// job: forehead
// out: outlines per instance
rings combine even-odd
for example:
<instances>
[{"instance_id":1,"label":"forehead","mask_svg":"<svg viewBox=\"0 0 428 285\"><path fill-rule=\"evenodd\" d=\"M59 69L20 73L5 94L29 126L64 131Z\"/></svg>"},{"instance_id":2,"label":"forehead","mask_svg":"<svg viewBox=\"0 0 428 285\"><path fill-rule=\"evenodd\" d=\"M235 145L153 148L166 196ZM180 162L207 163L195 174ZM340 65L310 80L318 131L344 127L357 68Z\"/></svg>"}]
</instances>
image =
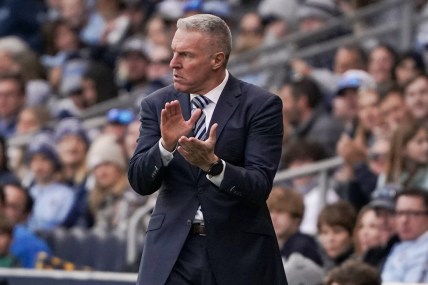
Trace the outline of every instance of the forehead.
<instances>
[{"instance_id":1,"label":"forehead","mask_svg":"<svg viewBox=\"0 0 428 285\"><path fill-rule=\"evenodd\" d=\"M397 199L396 208L397 210L402 209L409 209L420 210L425 208L421 197L411 196L401 196Z\"/></svg>"},{"instance_id":2,"label":"forehead","mask_svg":"<svg viewBox=\"0 0 428 285\"><path fill-rule=\"evenodd\" d=\"M208 42L207 37L205 37L203 33L198 32L194 31L187 31L180 29L178 29L175 34L171 44L172 50L177 51L193 51L200 50L203 45L207 45Z\"/></svg>"}]
</instances>

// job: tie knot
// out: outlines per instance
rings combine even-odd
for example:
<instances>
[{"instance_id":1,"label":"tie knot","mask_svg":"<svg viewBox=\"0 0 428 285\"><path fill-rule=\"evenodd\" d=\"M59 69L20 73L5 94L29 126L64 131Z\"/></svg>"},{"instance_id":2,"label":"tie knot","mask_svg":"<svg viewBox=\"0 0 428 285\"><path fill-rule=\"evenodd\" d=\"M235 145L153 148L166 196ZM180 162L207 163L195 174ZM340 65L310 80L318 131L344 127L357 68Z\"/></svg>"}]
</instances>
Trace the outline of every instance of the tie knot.
<instances>
[{"instance_id":1,"label":"tie knot","mask_svg":"<svg viewBox=\"0 0 428 285\"><path fill-rule=\"evenodd\" d=\"M195 97L194 97L191 102L194 109L197 108L204 109L210 102L210 100L204 96L200 95Z\"/></svg>"}]
</instances>

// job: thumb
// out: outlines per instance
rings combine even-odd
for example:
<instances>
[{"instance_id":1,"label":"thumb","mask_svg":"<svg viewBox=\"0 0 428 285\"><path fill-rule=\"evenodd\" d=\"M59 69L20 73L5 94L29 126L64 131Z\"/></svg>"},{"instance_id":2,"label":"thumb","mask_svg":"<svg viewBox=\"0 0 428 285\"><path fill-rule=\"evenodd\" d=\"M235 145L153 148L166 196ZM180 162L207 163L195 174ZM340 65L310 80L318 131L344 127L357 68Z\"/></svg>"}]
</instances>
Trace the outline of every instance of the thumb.
<instances>
[{"instance_id":1,"label":"thumb","mask_svg":"<svg viewBox=\"0 0 428 285\"><path fill-rule=\"evenodd\" d=\"M209 135L208 140L211 140L215 142L216 140L216 132L218 125L216 122L215 124L214 124L211 126Z\"/></svg>"}]
</instances>

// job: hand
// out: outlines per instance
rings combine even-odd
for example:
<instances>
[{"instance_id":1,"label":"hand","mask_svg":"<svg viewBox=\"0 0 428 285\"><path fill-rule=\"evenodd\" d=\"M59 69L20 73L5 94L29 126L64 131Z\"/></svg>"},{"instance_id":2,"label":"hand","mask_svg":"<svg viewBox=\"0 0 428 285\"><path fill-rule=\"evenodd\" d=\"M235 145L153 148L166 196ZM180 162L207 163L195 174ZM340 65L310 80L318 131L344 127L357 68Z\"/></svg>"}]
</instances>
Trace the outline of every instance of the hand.
<instances>
[{"instance_id":1,"label":"hand","mask_svg":"<svg viewBox=\"0 0 428 285\"><path fill-rule=\"evenodd\" d=\"M186 138L188 137L182 136L178 141L179 145L178 150L181 155L191 164L200 168L204 171L208 170L210 166L218 160L218 157L214 154L214 150L216 141L216 130L219 124L213 124L210 130L209 136L206 141L199 140L194 137Z\"/></svg>"},{"instance_id":2,"label":"hand","mask_svg":"<svg viewBox=\"0 0 428 285\"><path fill-rule=\"evenodd\" d=\"M169 151L173 151L177 144L180 137L184 136L190 132L193 126L202 113L200 109L195 110L188 121L184 120L180 104L178 100L173 100L175 101L165 103L165 108L161 112L161 142L164 148Z\"/></svg>"}]
</instances>

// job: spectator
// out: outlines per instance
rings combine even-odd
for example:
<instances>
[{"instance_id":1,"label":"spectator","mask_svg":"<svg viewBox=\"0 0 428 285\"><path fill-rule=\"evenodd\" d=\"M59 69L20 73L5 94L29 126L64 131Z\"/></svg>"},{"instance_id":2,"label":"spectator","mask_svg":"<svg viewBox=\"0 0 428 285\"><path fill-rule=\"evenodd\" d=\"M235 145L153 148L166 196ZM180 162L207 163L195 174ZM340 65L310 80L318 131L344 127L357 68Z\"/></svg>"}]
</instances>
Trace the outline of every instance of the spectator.
<instances>
[{"instance_id":1,"label":"spectator","mask_svg":"<svg viewBox=\"0 0 428 285\"><path fill-rule=\"evenodd\" d=\"M79 31L86 25L88 16L87 9L86 1L82 0L60 0L59 9L60 15L59 17L68 23L75 30Z\"/></svg>"},{"instance_id":2,"label":"spectator","mask_svg":"<svg viewBox=\"0 0 428 285\"><path fill-rule=\"evenodd\" d=\"M375 267L380 271L382 270L385 260L392 248L399 240L396 234L394 208L395 210L395 198L400 189L397 185L391 184L378 188L372 193L372 197L368 207L373 208L379 221L381 240L381 245L367 250L363 257L363 261Z\"/></svg>"},{"instance_id":3,"label":"spectator","mask_svg":"<svg viewBox=\"0 0 428 285\"><path fill-rule=\"evenodd\" d=\"M110 67L102 62L92 61L89 65L87 69L84 73L82 79L82 92L84 104L84 109L91 107L98 103L106 101L110 99L116 98L118 94L118 90L116 85L114 81L114 76L113 72Z\"/></svg>"},{"instance_id":4,"label":"spectator","mask_svg":"<svg viewBox=\"0 0 428 285\"><path fill-rule=\"evenodd\" d=\"M267 201L267 203L271 216L282 257L286 262L293 253L299 253L319 265L322 265L321 257L319 255L318 245L312 237L306 234L301 233L299 229L304 213L304 206L302 194L290 188L274 187L271 192Z\"/></svg>"},{"instance_id":5,"label":"spectator","mask_svg":"<svg viewBox=\"0 0 428 285\"><path fill-rule=\"evenodd\" d=\"M56 125L55 132L55 137L56 149L62 164L61 173L61 181L65 182L73 191L74 194L73 205L62 225L66 227L71 227L76 225L84 227L90 227L93 223L88 211L87 195L87 176L86 157L90 144L90 140L86 130L78 119L74 118L64 118Z\"/></svg>"},{"instance_id":6,"label":"spectator","mask_svg":"<svg viewBox=\"0 0 428 285\"><path fill-rule=\"evenodd\" d=\"M123 109L113 108L108 111L107 116L107 122L103 129L103 134L110 134L114 136L117 142L121 145L123 145L126 131L128 126L135 118L135 114L131 110L127 109Z\"/></svg>"},{"instance_id":7,"label":"spectator","mask_svg":"<svg viewBox=\"0 0 428 285\"><path fill-rule=\"evenodd\" d=\"M20 111L23 107L25 103L25 87L24 83L22 79L18 74L14 74L6 75L0 75L0 134L8 138L15 134L18 115Z\"/></svg>"},{"instance_id":8,"label":"spectator","mask_svg":"<svg viewBox=\"0 0 428 285\"><path fill-rule=\"evenodd\" d=\"M360 261L354 260L348 260L339 266L330 271L327 275L325 281L324 285L381 285L382 281L379 272L374 268Z\"/></svg>"},{"instance_id":9,"label":"spectator","mask_svg":"<svg viewBox=\"0 0 428 285\"><path fill-rule=\"evenodd\" d=\"M369 55L368 68L368 72L374 79L377 85L378 91L381 92L387 89L392 86L393 82L394 67L397 60L397 56L395 50L390 46L386 44L379 44L370 51Z\"/></svg>"},{"instance_id":10,"label":"spectator","mask_svg":"<svg viewBox=\"0 0 428 285\"><path fill-rule=\"evenodd\" d=\"M89 201L90 209L95 221L94 227L101 231L114 231L123 236L126 234L129 219L136 209L141 206L146 202L146 198L138 195L133 191L128 183L127 176L127 167L123 150L112 135L105 134L97 138L92 144L88 153L87 160L90 173L93 175L95 182L93 188L90 188Z\"/></svg>"},{"instance_id":11,"label":"spectator","mask_svg":"<svg viewBox=\"0 0 428 285\"><path fill-rule=\"evenodd\" d=\"M391 89L387 90L383 96L381 96L380 107L381 114L384 119L385 128L389 137L393 135L392 134L397 128L401 124L409 120L411 116L409 110L406 105L402 90L397 87L392 87Z\"/></svg>"},{"instance_id":12,"label":"spectator","mask_svg":"<svg viewBox=\"0 0 428 285\"><path fill-rule=\"evenodd\" d=\"M326 111L323 104L323 98L318 86L314 81L308 78L303 78L292 83L292 100L287 106L289 109L285 111L284 115L289 117L289 121L295 128L292 137L303 138L314 140L321 144L328 156L333 156L335 153L335 147L343 130L342 124L337 120L329 115Z\"/></svg>"},{"instance_id":13,"label":"spectator","mask_svg":"<svg viewBox=\"0 0 428 285\"><path fill-rule=\"evenodd\" d=\"M383 241L381 235L381 229L380 220L376 214L376 212L372 207L367 206L362 208L359 212L357 217L356 226L354 230L354 244L355 252L356 256L361 257L370 249L378 246L382 245Z\"/></svg>"},{"instance_id":14,"label":"spectator","mask_svg":"<svg viewBox=\"0 0 428 285\"><path fill-rule=\"evenodd\" d=\"M239 53L258 48L262 45L264 36L264 29L262 20L261 16L257 13L251 11L244 14L240 20L238 33L236 37L236 42L234 48L234 53Z\"/></svg>"},{"instance_id":15,"label":"spectator","mask_svg":"<svg viewBox=\"0 0 428 285\"><path fill-rule=\"evenodd\" d=\"M355 226L356 214L352 205L344 201L339 201L326 206L320 213L317 221L318 232L318 236L322 249L323 267L326 272L341 264L346 260L352 257L354 253L352 235Z\"/></svg>"},{"instance_id":16,"label":"spectator","mask_svg":"<svg viewBox=\"0 0 428 285\"><path fill-rule=\"evenodd\" d=\"M419 75L408 82L404 87L404 92L405 104L408 108L412 116L417 120L422 121L427 128L428 126L428 77L425 75Z\"/></svg>"},{"instance_id":17,"label":"spectator","mask_svg":"<svg viewBox=\"0 0 428 285\"><path fill-rule=\"evenodd\" d=\"M294 73L298 76L308 76L316 81L325 95L327 95L325 99L326 103L330 106L332 103L331 101L337 90L337 86L340 78L344 73L350 70L366 70L367 62L367 56L362 48L356 45L345 45L338 47L334 55L333 69L323 68L313 68L302 60L296 59L292 61L292 66Z\"/></svg>"},{"instance_id":18,"label":"spectator","mask_svg":"<svg viewBox=\"0 0 428 285\"><path fill-rule=\"evenodd\" d=\"M358 141L352 141L346 137L341 139L338 145L338 152L345 160L344 164L340 169L336 171L334 178L336 183L335 189L341 198L350 202L358 211L370 201L370 196L376 187L379 175L386 170L390 148L390 139L383 137L376 137L373 143L367 149Z\"/></svg>"},{"instance_id":19,"label":"spectator","mask_svg":"<svg viewBox=\"0 0 428 285\"><path fill-rule=\"evenodd\" d=\"M11 244L13 240L13 224L9 221L8 221L7 217L0 213L0 268L7 268L20 267L18 259L12 254L11 254L9 249Z\"/></svg>"},{"instance_id":20,"label":"spectator","mask_svg":"<svg viewBox=\"0 0 428 285\"><path fill-rule=\"evenodd\" d=\"M403 87L408 81L417 76L421 75L425 73L425 64L422 56L418 52L414 51L408 51L401 55L400 55L394 68L394 77L398 86Z\"/></svg>"},{"instance_id":21,"label":"spectator","mask_svg":"<svg viewBox=\"0 0 428 285\"><path fill-rule=\"evenodd\" d=\"M10 249L12 254L17 257L22 267L27 268L35 268L37 257L40 252L44 252L48 255L51 255L51 250L45 241L40 238L29 229L27 224L29 216L31 215L33 204L33 200L25 188L18 182L10 181L0 186L0 197L4 197L4 201L1 202L4 213L8 220L14 225L13 232L13 240Z\"/></svg>"},{"instance_id":22,"label":"spectator","mask_svg":"<svg viewBox=\"0 0 428 285\"><path fill-rule=\"evenodd\" d=\"M16 135L21 135L32 134L37 132L45 128L50 119L50 114L49 109L44 106L34 106L32 107L24 107L19 113L16 128Z\"/></svg>"},{"instance_id":23,"label":"spectator","mask_svg":"<svg viewBox=\"0 0 428 285\"><path fill-rule=\"evenodd\" d=\"M428 178L427 174L428 160L428 130L421 122L415 121L410 121L399 126L392 136L391 146L391 150L389 153L387 169L379 177L378 185L381 186L390 183L401 185L405 188L411 186L415 186L424 188L428 188Z\"/></svg>"},{"instance_id":24,"label":"spectator","mask_svg":"<svg viewBox=\"0 0 428 285\"><path fill-rule=\"evenodd\" d=\"M355 132L357 122L358 102L358 96L357 96L359 89L375 89L376 85L374 80L367 72L360 70L349 70L342 75L339 79L335 96L332 103L333 108L332 112L334 116L343 122L346 133L352 137Z\"/></svg>"},{"instance_id":25,"label":"spectator","mask_svg":"<svg viewBox=\"0 0 428 285\"><path fill-rule=\"evenodd\" d=\"M277 95L281 98L283 106L282 110L283 114L283 125L284 129L283 133L283 153L286 148L286 146L288 143L294 130L294 129L290 121L289 115L293 108L294 99L293 98L292 90L292 86L290 82L284 82L279 88L277 92ZM280 164L280 168L282 168L281 166Z\"/></svg>"},{"instance_id":26,"label":"spectator","mask_svg":"<svg viewBox=\"0 0 428 285\"><path fill-rule=\"evenodd\" d=\"M27 162L34 178L29 190L31 195L34 200L34 206L28 223L30 228L35 231L49 231L59 226L64 222L72 207L74 199L73 190L60 182L58 178L61 167L61 163L54 145L53 144L54 141L52 135L45 133L41 133L36 136L28 147L27 154Z\"/></svg>"},{"instance_id":27,"label":"spectator","mask_svg":"<svg viewBox=\"0 0 428 285\"><path fill-rule=\"evenodd\" d=\"M408 188L397 195L395 207L396 223L396 227L400 242L396 244L387 258L381 275L383 282L423 283L428 282L428 272L427 268L428 260L428 193L426 189Z\"/></svg>"},{"instance_id":28,"label":"spectator","mask_svg":"<svg viewBox=\"0 0 428 285\"><path fill-rule=\"evenodd\" d=\"M137 140L139 136L140 125L140 121L138 119L134 119L129 125L128 123L127 129L125 133L124 144L125 152L128 160L131 158L136 148L137 142Z\"/></svg>"},{"instance_id":29,"label":"spectator","mask_svg":"<svg viewBox=\"0 0 428 285\"><path fill-rule=\"evenodd\" d=\"M149 55L147 49L146 43L142 38L136 37L131 37L124 42L121 48L117 64L117 71L115 76L120 88L131 95L142 94L148 95L147 84L148 84L147 71L149 63Z\"/></svg>"},{"instance_id":30,"label":"spectator","mask_svg":"<svg viewBox=\"0 0 428 285\"><path fill-rule=\"evenodd\" d=\"M305 211L300 228L301 232L311 235L315 235L317 231L317 226L316 226L318 215L325 203L332 203L338 201L338 196L328 183L326 192L322 192L322 188L318 183L318 176L313 174L294 178L290 181L292 188L298 190L303 195ZM308 165L325 158L325 152L321 145L314 141L297 139L290 143L284 157L283 156L282 165L288 169L293 169L302 167Z\"/></svg>"}]
</instances>

